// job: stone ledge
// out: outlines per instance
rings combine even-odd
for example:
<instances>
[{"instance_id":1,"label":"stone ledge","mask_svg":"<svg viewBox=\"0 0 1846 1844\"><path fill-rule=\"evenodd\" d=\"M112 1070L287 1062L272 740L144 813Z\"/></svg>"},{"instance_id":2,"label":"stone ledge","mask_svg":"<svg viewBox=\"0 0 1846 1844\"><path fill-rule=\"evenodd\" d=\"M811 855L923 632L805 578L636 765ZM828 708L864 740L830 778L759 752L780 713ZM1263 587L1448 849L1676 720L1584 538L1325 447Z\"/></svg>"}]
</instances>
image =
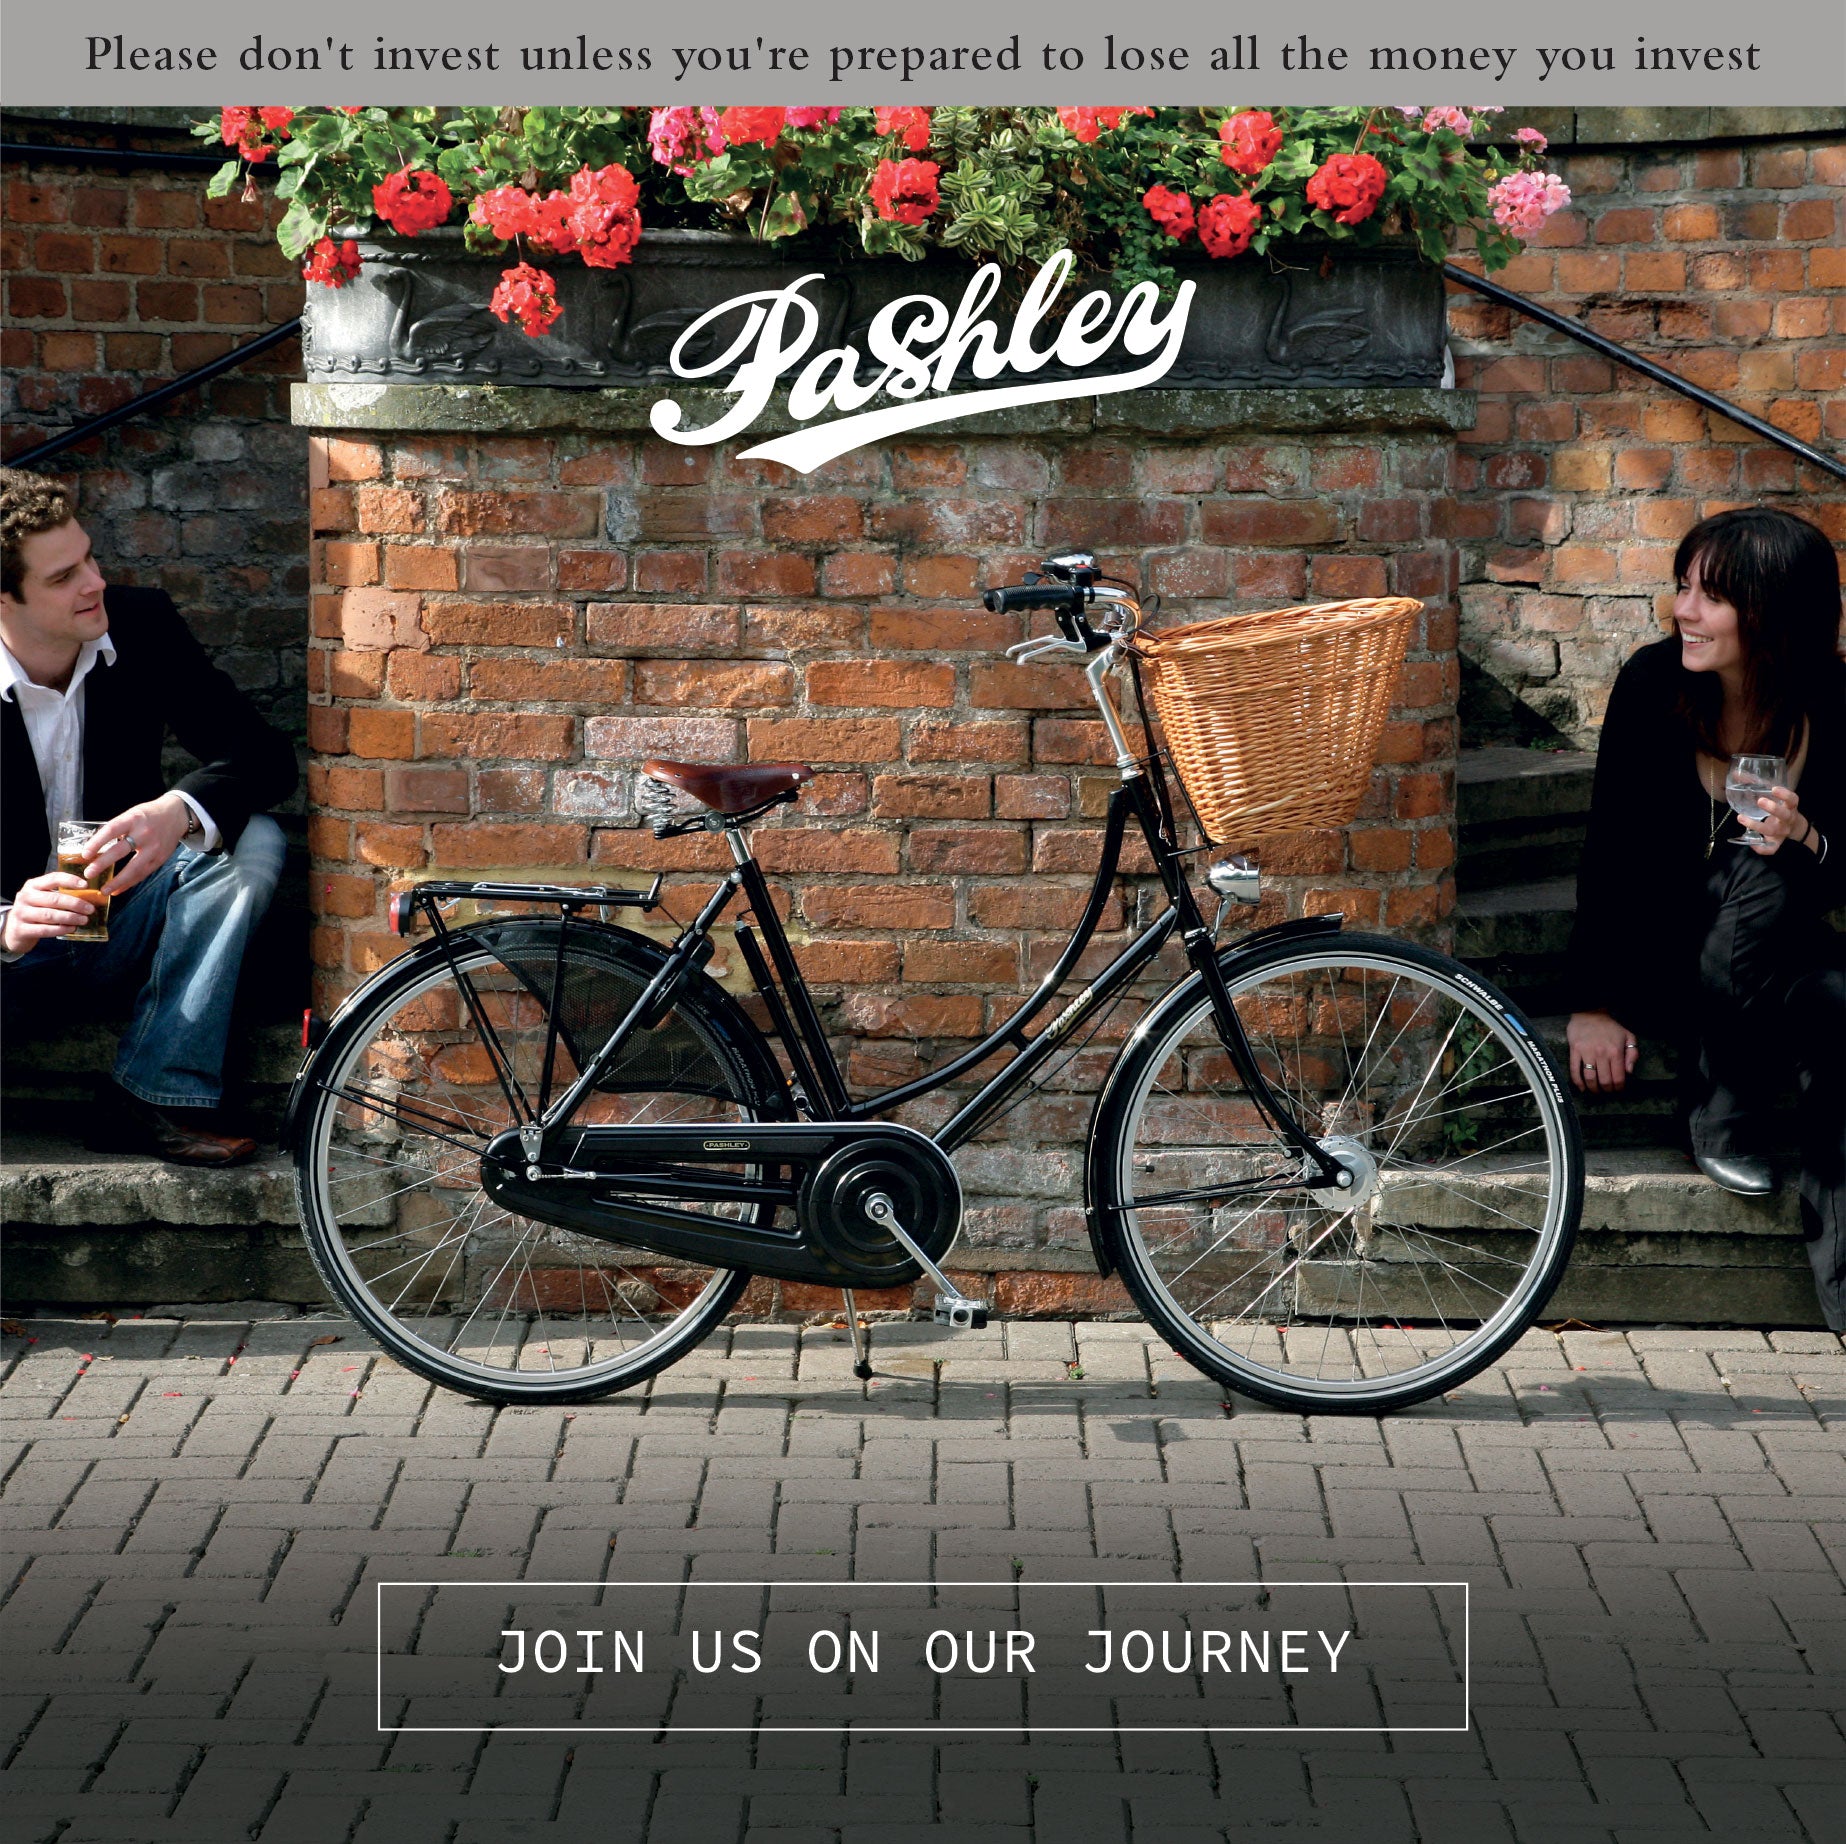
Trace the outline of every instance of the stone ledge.
<instances>
[{"instance_id":1,"label":"stone ledge","mask_svg":"<svg viewBox=\"0 0 1846 1844\"><path fill-rule=\"evenodd\" d=\"M69 1142L29 1136L8 1142L0 1169L0 1213L8 1223L8 1293L16 1301L99 1307L154 1300L272 1300L307 1306L324 1305L324 1291L299 1238L288 1162L277 1154L227 1173L178 1168L141 1158L83 1154ZM1678 1153L1644 1150L1591 1153L1582 1230L1567 1274L1545 1313L1550 1319L1806 1326L1819 1324L1791 1191L1766 1202L1731 1197L1706 1181ZM962 1247L952 1260L961 1285L990 1299L1008 1316L1057 1318L1128 1310L1118 1282L1096 1276L1086 1247ZM825 1289L758 1282L743 1302L743 1317L771 1319L834 1309ZM904 1311L904 1299L865 1296L862 1305ZM1457 1224L1471 1215L1464 1199L1452 1211Z\"/></svg>"},{"instance_id":2,"label":"stone ledge","mask_svg":"<svg viewBox=\"0 0 1846 1844\"><path fill-rule=\"evenodd\" d=\"M151 1157L83 1152L66 1139L47 1135L8 1136L0 1157L0 1217L9 1226L90 1228L153 1224L193 1227L230 1225L294 1227L297 1221L290 1163L278 1152L228 1170L172 1165Z\"/></svg>"},{"instance_id":3,"label":"stone ledge","mask_svg":"<svg viewBox=\"0 0 1846 1844\"><path fill-rule=\"evenodd\" d=\"M1080 436L1117 430L1172 436L1422 430L1443 435L1474 426L1476 393L1430 387L1254 390L1154 389L973 414L919 432L920 436ZM497 434L527 434L544 430L647 434L652 404L669 399L681 405L693 425L709 423L733 406L725 391L657 386L601 390L508 386L305 382L291 385L291 414L294 425L317 430ZM750 431L752 438L801 429L780 398L765 409Z\"/></svg>"}]
</instances>

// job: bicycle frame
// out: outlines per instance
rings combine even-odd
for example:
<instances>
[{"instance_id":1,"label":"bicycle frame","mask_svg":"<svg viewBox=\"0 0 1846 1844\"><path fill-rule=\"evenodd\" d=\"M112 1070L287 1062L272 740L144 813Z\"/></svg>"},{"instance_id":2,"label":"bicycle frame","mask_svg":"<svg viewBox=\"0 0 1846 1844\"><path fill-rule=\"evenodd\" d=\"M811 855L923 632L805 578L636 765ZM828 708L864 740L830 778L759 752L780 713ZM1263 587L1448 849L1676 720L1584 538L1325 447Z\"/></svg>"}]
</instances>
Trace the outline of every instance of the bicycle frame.
<instances>
[{"instance_id":1,"label":"bicycle frame","mask_svg":"<svg viewBox=\"0 0 1846 1844\"><path fill-rule=\"evenodd\" d=\"M679 985L711 957L710 931L733 900L742 897L768 949L767 958L748 922L734 923L735 940L791 1069L796 1105L817 1122L867 1122L948 1085L1005 1049L1016 1053L930 1137L947 1154L969 1141L1051 1057L1062 1042L1115 1000L1175 935L1207 991L1222 1042L1251 1100L1301 1164L1291 1183L1280 1172L1224 1183L1222 1191L1326 1188L1347 1180L1269 1085L1252 1051L1231 997L1214 936L1191 890L1159 756L1133 754L1101 675L1114 656L1112 648L1091 660L1086 673L1117 750L1122 781L1109 800L1100 857L1086 903L1066 946L1021 1008L993 1032L937 1069L884 1091L853 1100L760 869L748 847L741 820L722 825L735 865L670 947L660 968L600 1049L555 1100L550 1093L557 1025L551 1018L537 1106L526 1103L483 1008L469 1004L516 1119L527 1164L541 1165L552 1133L564 1127L636 1030L653 1027L668 1013ZM1131 816L1140 828L1167 899L1167 907L1039 1031L1028 1030L1062 989L1100 926ZM622 901L647 906L635 892L525 888L527 898L558 903L567 921L576 910ZM1331 931L1341 924L1337 915L1290 922L1245 937L1241 950L1285 935ZM487 887L424 885L410 899L430 915L439 941L449 940L436 899ZM493 893L510 897L522 888L508 885Z\"/></svg>"}]
</instances>

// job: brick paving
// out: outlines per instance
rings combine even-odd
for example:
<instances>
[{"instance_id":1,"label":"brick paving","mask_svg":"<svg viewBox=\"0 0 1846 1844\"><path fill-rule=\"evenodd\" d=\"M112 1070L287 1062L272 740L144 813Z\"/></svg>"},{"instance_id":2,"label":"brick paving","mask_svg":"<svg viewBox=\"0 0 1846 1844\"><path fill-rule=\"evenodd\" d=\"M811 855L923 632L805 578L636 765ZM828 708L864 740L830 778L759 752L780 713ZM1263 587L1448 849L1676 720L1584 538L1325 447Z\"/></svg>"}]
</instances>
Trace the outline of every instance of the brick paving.
<instances>
[{"instance_id":1,"label":"brick paving","mask_svg":"<svg viewBox=\"0 0 1846 1844\"><path fill-rule=\"evenodd\" d=\"M496 1410L423 1386L336 1319L279 1320L28 1321L6 1341L7 1705L7 1835L66 1844L496 1844L581 1838L603 1844L903 1844L939 1827L972 1844L1075 1840L1163 1844L1288 1837L1630 1844L1683 1838L1837 1839L1846 1802L1846 1439L1846 1352L1826 1333L1541 1331L1452 1398L1388 1420L1295 1418L1225 1398L1130 1324L1015 1324L953 1339L916 1324L878 1328L879 1379L855 1384L842 1331L740 1325L640 1392L573 1409ZM1473 1727L1448 1735L634 1737L378 1734L373 1723L373 1580L1022 1577L1465 1579L1473 1586Z\"/></svg>"}]
</instances>

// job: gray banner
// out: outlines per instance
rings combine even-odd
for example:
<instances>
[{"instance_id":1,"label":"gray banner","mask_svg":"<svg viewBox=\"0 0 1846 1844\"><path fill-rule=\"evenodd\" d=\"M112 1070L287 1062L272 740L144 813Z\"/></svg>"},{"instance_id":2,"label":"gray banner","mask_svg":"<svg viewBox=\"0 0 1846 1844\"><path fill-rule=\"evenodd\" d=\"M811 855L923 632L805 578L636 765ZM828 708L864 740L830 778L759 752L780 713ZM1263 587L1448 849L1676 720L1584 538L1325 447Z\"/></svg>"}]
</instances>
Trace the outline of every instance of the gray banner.
<instances>
[{"instance_id":1,"label":"gray banner","mask_svg":"<svg viewBox=\"0 0 1846 1844\"><path fill-rule=\"evenodd\" d=\"M985 0L942 0L924 9L869 9L853 0L785 0L773 9L719 0L679 11L564 0L527 10L470 0L412 0L391 8L334 0L306 9L254 9L232 0L102 0L71 12L7 2L1 100L8 104L200 105L226 102L543 103L1001 103L1114 104L1436 102L1530 106L1833 105L1846 101L1846 10L1835 0L1672 0L1554 0L1542 7L1483 8L1466 0L1322 0L1286 10L1187 0L1111 21L1052 6L996 8Z\"/></svg>"}]
</instances>

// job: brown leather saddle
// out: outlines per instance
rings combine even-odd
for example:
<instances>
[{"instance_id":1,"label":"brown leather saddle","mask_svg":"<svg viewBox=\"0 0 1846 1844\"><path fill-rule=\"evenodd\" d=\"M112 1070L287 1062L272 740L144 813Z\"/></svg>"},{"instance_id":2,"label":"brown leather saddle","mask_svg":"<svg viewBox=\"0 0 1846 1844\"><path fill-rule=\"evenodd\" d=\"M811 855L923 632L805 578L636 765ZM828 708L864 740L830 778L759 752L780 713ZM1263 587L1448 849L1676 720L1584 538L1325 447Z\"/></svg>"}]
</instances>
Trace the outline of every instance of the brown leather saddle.
<instances>
[{"instance_id":1,"label":"brown leather saddle","mask_svg":"<svg viewBox=\"0 0 1846 1844\"><path fill-rule=\"evenodd\" d=\"M642 773L671 787L712 810L726 815L744 812L796 790L814 776L812 767L790 764L709 765L650 758L642 763Z\"/></svg>"}]
</instances>

